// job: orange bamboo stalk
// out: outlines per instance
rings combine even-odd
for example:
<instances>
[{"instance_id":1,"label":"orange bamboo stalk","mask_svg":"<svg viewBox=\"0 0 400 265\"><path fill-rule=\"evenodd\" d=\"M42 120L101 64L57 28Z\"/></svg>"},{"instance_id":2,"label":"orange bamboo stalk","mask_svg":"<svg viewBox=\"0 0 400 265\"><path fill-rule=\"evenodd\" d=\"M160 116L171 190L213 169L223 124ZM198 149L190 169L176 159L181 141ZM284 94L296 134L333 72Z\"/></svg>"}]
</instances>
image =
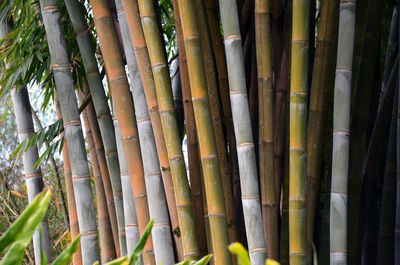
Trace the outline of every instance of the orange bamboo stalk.
<instances>
[{"instance_id":1,"label":"orange bamboo stalk","mask_svg":"<svg viewBox=\"0 0 400 265\"><path fill-rule=\"evenodd\" d=\"M66 190L67 199L70 225L71 241L73 241L79 234L79 227L78 218L75 199L73 184L72 179L71 168L69 156L68 147L66 143L64 143L62 151L64 170L64 174ZM82 254L80 245L79 244L78 249L73 256L73 265L82 265ZM56 91L54 91L54 99L55 101L57 118L60 120L62 119L60 106L59 105L58 97ZM64 132L59 136L64 137Z\"/></svg>"},{"instance_id":2,"label":"orange bamboo stalk","mask_svg":"<svg viewBox=\"0 0 400 265\"><path fill-rule=\"evenodd\" d=\"M137 129L131 93L126 75L118 40L114 27L108 2L107 0L91 0L93 15L106 68L107 76L110 83L110 90L114 100L119 122L124 151L126 158L131 158L132 162L127 163L129 173L136 207L138 215L138 224L140 233L142 234L149 220L149 211L147 203L147 197L144 178L144 173L140 148ZM142 254L144 264L155 264L155 259L153 251L153 244L151 236L146 244Z\"/></svg>"}]
</instances>

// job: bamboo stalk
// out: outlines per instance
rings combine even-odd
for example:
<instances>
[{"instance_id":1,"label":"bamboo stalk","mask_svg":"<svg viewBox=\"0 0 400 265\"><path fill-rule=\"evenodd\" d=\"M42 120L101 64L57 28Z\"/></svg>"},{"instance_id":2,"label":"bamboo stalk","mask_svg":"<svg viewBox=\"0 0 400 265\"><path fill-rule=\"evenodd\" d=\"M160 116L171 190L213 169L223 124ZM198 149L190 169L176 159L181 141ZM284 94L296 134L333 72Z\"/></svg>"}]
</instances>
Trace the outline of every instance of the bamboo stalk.
<instances>
[{"instance_id":1,"label":"bamboo stalk","mask_svg":"<svg viewBox=\"0 0 400 265\"><path fill-rule=\"evenodd\" d=\"M264 264L267 255L265 245L262 222L261 208L259 202L259 192L258 188L256 163L249 111L245 81L244 64L237 9L235 1L219 0L223 29L224 31L225 45L229 83L232 114L237 146L238 157L244 216L250 257L252 264Z\"/></svg>"},{"instance_id":2,"label":"bamboo stalk","mask_svg":"<svg viewBox=\"0 0 400 265\"><path fill-rule=\"evenodd\" d=\"M199 251L199 255L203 256L213 249L212 248L210 242L209 232L207 229L209 226L208 214L204 190L203 186L204 186L201 168L200 156L198 148L198 144L195 119L194 115L192 97L190 87L189 76L185 49L184 44L181 20L178 4L178 0L173 0L175 24L178 46L182 48L179 51L179 62L181 82L183 100L184 102L184 112L186 129L187 145L189 175L194 218Z\"/></svg>"},{"instance_id":3,"label":"bamboo stalk","mask_svg":"<svg viewBox=\"0 0 400 265\"><path fill-rule=\"evenodd\" d=\"M273 119L274 115L273 88L273 68L270 19L271 13L271 1L267 0L257 0L255 3L255 27L257 66L258 82L259 127L259 148L260 176L264 233L266 241L268 257L275 260L279 258L278 251L279 247L278 226L278 212L279 206L275 192L276 188L274 170L274 134Z\"/></svg>"},{"instance_id":4,"label":"bamboo stalk","mask_svg":"<svg viewBox=\"0 0 400 265\"><path fill-rule=\"evenodd\" d=\"M212 91L216 92L216 81L212 90L211 86L214 84L207 83L206 76L205 66L209 66L209 62L203 61L202 45L201 38L205 38L205 34L201 35L196 23L196 9L203 8L201 5L195 5L194 1L185 1L179 0L178 4L181 17L182 29L184 40L184 44L188 62L188 70L194 111L202 165L210 226L214 259L215 264L232 264L231 257L227 249L229 242L229 238L225 207L222 177L220 171L218 155L222 153L217 151L216 137L212 125L212 113L210 105L209 96L212 97ZM207 84L209 84L209 91L207 88ZM227 170L227 160L226 165Z\"/></svg>"},{"instance_id":5,"label":"bamboo stalk","mask_svg":"<svg viewBox=\"0 0 400 265\"><path fill-rule=\"evenodd\" d=\"M63 162L64 170L65 186L68 206L69 216L70 231L71 235L71 240L73 240L78 236L79 232L79 227L77 211L72 178L68 147L67 144L64 144L62 150ZM74 265L82 265L82 256L81 247L79 244L77 251L74 253L72 261ZM54 92L54 98L56 109L57 118L62 119L60 106L56 90ZM64 133L63 131L59 137L64 137Z\"/></svg>"},{"instance_id":6,"label":"bamboo stalk","mask_svg":"<svg viewBox=\"0 0 400 265\"><path fill-rule=\"evenodd\" d=\"M123 147L119 124L116 112L114 112L114 125L116 137L118 154L120 168L122 188L124 202L125 224L126 235L127 245L127 251L128 255L131 255L140 237L137 218L136 208L135 208L133 191L131 184Z\"/></svg>"},{"instance_id":7,"label":"bamboo stalk","mask_svg":"<svg viewBox=\"0 0 400 265\"><path fill-rule=\"evenodd\" d=\"M92 131L97 129L95 125L90 124L88 116L89 116L87 107L83 111L82 116L84 124L89 152L95 186L97 202L98 217L99 227L100 241L102 262L105 263L114 259L117 257L110 220L108 212L107 204L104 187L102 179L102 174L96 152L94 136ZM83 92L78 89L78 98L81 106L84 100L84 96ZM88 107L92 106L93 108L93 105L89 103Z\"/></svg>"},{"instance_id":8,"label":"bamboo stalk","mask_svg":"<svg viewBox=\"0 0 400 265\"><path fill-rule=\"evenodd\" d=\"M332 172L330 228L330 258L331 264L347 264L347 259L347 188L349 148L350 112L351 80L352 73L351 71L353 56L354 30L355 28L355 1L342 1L340 5L338 47L337 64L335 86L333 136Z\"/></svg>"},{"instance_id":9,"label":"bamboo stalk","mask_svg":"<svg viewBox=\"0 0 400 265\"><path fill-rule=\"evenodd\" d=\"M176 202L174 189L170 166L168 158L167 149L164 136L159 109L154 81L148 52L140 19L138 6L136 1L123 1L123 5L126 13L127 21L136 56L141 77L152 123L157 147L158 155L162 171L162 175L164 184L169 211L179 259L183 256L182 251L181 225L178 219L178 211Z\"/></svg>"},{"instance_id":10,"label":"bamboo stalk","mask_svg":"<svg viewBox=\"0 0 400 265\"><path fill-rule=\"evenodd\" d=\"M64 123L65 135L68 146L71 163L71 171L77 208L80 231L82 235L81 240L83 265L92 264L100 259L99 246L97 232L96 216L95 212L93 196L91 187L89 171L85 149L81 123L80 122L70 65L69 58L67 53L66 44L57 4L56 0L40 1L44 25L45 27L52 65L51 66L54 75L58 96L64 100L60 101L61 112Z\"/></svg>"},{"instance_id":11,"label":"bamboo stalk","mask_svg":"<svg viewBox=\"0 0 400 265\"><path fill-rule=\"evenodd\" d=\"M150 214L150 218L154 219L155 226L152 230L156 263L173 264L174 260L173 246L171 237L167 203L166 200L162 181L159 161L157 155L157 151L149 114L142 83L140 79L139 72L133 47L129 34L128 27L123 17L119 16L121 29L123 34L122 37L128 68L135 108L135 113L138 125L139 138L143 160L146 188L148 195L148 201ZM121 1L116 1L117 10L121 10L122 6Z\"/></svg>"},{"instance_id":12,"label":"bamboo stalk","mask_svg":"<svg viewBox=\"0 0 400 265\"><path fill-rule=\"evenodd\" d=\"M339 4L339 0L328 0L323 2L322 6L321 17L318 28L317 44L315 53L312 77L308 124L307 131L307 229L308 259L311 264L312 256L312 246L314 231L314 223L318 201L320 188L323 151L323 138L326 121L326 115L327 109L326 100L329 88L329 80L331 73L334 69L329 62L332 57L331 52L334 48L335 34L335 30L338 19Z\"/></svg>"},{"instance_id":13,"label":"bamboo stalk","mask_svg":"<svg viewBox=\"0 0 400 265\"><path fill-rule=\"evenodd\" d=\"M107 0L92 0L91 2L94 19L99 38L100 46L102 51L108 79L109 79L111 93L114 101L119 122L125 157L131 157L135 163L127 163L129 174L134 195L134 200L138 215L138 220L139 230L142 234L149 220L149 213L147 197L141 153L133 104L128 82L126 75L117 37L112 20L109 4ZM144 264L155 264L153 249L153 240L149 239L145 246L145 250L142 252Z\"/></svg>"},{"instance_id":14,"label":"bamboo stalk","mask_svg":"<svg viewBox=\"0 0 400 265\"><path fill-rule=\"evenodd\" d=\"M198 0L195 0L194 3L198 21L198 29L200 34L202 53L207 85L209 102L216 141L217 154L218 158L223 191L228 228L229 238L229 242L233 243L238 240L234 211L233 197L232 192L232 185L231 183L226 145L221 117L221 106L219 98L217 79L217 71L215 66L210 34L203 2Z\"/></svg>"},{"instance_id":15,"label":"bamboo stalk","mask_svg":"<svg viewBox=\"0 0 400 265\"><path fill-rule=\"evenodd\" d=\"M115 244L118 250L120 249L122 255L126 255L126 247L124 229L124 217L122 191L119 168L114 129L112 120L100 74L98 68L95 56L95 53L90 35L90 31L81 11L84 7L78 0L66 0L65 4L74 29L76 33L76 37L80 51L82 55L82 59L85 69L90 90L97 116L103 142L112 189L114 197L114 201L119 232L118 231L119 241Z\"/></svg>"},{"instance_id":16,"label":"bamboo stalk","mask_svg":"<svg viewBox=\"0 0 400 265\"><path fill-rule=\"evenodd\" d=\"M192 206L190 194L183 157L177 122L174 110L170 79L164 51L163 49L153 5L152 1L148 0L139 0L138 3L144 33L147 45L153 72L161 120L170 164L173 183L178 210L178 216L182 235L183 255L184 259L194 259L198 258L198 247L192 211Z\"/></svg>"},{"instance_id":17,"label":"bamboo stalk","mask_svg":"<svg viewBox=\"0 0 400 265\"><path fill-rule=\"evenodd\" d=\"M306 217L306 196L307 140L306 136L307 124L307 104L308 70L309 26L309 9L310 1L293 0L293 5L292 22L303 21L303 23L292 23L291 61L290 107L289 110L290 123L289 144L289 252L291 265L300 264L306 264L307 260Z\"/></svg>"}]
</instances>

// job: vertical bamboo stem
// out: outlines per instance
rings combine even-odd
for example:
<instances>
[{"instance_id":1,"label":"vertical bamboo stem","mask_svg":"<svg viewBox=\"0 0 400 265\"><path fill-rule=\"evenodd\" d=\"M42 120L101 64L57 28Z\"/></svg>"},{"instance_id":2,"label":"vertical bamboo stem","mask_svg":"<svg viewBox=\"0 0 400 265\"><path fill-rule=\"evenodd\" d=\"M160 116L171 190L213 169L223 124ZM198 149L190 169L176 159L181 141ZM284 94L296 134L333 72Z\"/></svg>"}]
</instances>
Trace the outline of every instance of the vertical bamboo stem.
<instances>
[{"instance_id":1,"label":"vertical bamboo stem","mask_svg":"<svg viewBox=\"0 0 400 265\"><path fill-rule=\"evenodd\" d=\"M161 119L171 170L178 210L178 216L181 227L182 241L184 258L195 259L199 256L194 222L193 217L191 200L182 151L177 122L174 109L170 79L168 71L168 66L166 62L165 53L163 49L153 5L152 1L148 0L139 0L138 3L143 28L151 62L154 78Z\"/></svg>"},{"instance_id":2,"label":"vertical bamboo stem","mask_svg":"<svg viewBox=\"0 0 400 265\"><path fill-rule=\"evenodd\" d=\"M104 60L112 94L118 116L125 157L131 157L134 163L127 163L129 173L136 207L138 214L139 231L142 233L149 220L149 213L142 160L135 117L133 104L128 82L126 75L117 37L112 20L109 4L107 0L91 0L94 19ZM143 258L144 264L155 264L153 249L153 242L150 238L146 244L143 253Z\"/></svg>"},{"instance_id":3,"label":"vertical bamboo stem","mask_svg":"<svg viewBox=\"0 0 400 265\"><path fill-rule=\"evenodd\" d=\"M306 196L307 140L306 133L307 127L307 110L308 70L309 26L309 9L310 1L293 0L292 27L291 62L291 78L290 93L289 124L290 128L289 139L289 252L291 265L302 264L306 264L307 260L306 256L307 252L306 227ZM303 23L295 23L301 21Z\"/></svg>"}]
</instances>

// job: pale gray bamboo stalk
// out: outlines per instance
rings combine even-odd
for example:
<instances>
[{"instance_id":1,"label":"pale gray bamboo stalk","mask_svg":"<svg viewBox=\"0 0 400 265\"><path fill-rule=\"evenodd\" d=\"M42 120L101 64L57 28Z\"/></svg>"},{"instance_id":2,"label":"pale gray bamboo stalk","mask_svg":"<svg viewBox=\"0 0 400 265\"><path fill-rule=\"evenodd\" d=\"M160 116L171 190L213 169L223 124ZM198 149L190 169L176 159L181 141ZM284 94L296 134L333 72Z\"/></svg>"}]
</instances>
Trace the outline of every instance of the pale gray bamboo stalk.
<instances>
[{"instance_id":1,"label":"pale gray bamboo stalk","mask_svg":"<svg viewBox=\"0 0 400 265\"><path fill-rule=\"evenodd\" d=\"M61 113L63 118L66 141L68 146L71 163L71 169L78 216L79 225L81 236L81 242L83 265L91 265L95 262L100 260L95 207L94 203L89 170L84 141L78 109L77 100L74 89L74 85L71 72L71 66L69 60L64 34L57 1L55 0L41 0L40 3L51 59L51 68L53 72L57 91L60 101Z\"/></svg>"},{"instance_id":2,"label":"pale gray bamboo stalk","mask_svg":"<svg viewBox=\"0 0 400 265\"><path fill-rule=\"evenodd\" d=\"M246 86L242 45L236 1L232 0L219 0L224 35L230 94L233 121L237 147L238 158L240 179L242 195L243 209L251 264L254 265L264 264L267 257L266 248L264 237L261 211L256 162L249 110Z\"/></svg>"},{"instance_id":3,"label":"pale gray bamboo stalk","mask_svg":"<svg viewBox=\"0 0 400 265\"><path fill-rule=\"evenodd\" d=\"M118 158L115 134L113 123L108 104L95 56L95 52L93 47L89 29L81 10L82 6L78 0L66 0L65 2L69 16L75 31L78 44L87 76L88 83L96 113L104 146L106 158L110 176L111 184L113 192L118 225L121 256L126 255L126 241L124 232L124 217L122 189L120 175L120 168Z\"/></svg>"},{"instance_id":4,"label":"pale gray bamboo stalk","mask_svg":"<svg viewBox=\"0 0 400 265\"><path fill-rule=\"evenodd\" d=\"M18 137L20 144L34 133L34 128L28 91L25 85L19 88L14 88L11 92L15 117L18 133ZM26 185L28 194L28 200L30 204L35 196L43 190L44 186L42 173L40 167L33 167L39 158L38 150L36 146L30 146L22 155ZM41 223L43 231L42 232L42 246L47 258L48 262L52 262L52 256L50 238L50 234L48 222L46 214ZM41 254L39 229L36 229L33 236L33 244L35 261L36 265L41 263ZM0 22L0 39L6 36L11 30L10 26L5 22Z\"/></svg>"},{"instance_id":5,"label":"pale gray bamboo stalk","mask_svg":"<svg viewBox=\"0 0 400 265\"><path fill-rule=\"evenodd\" d=\"M140 237L137 219L136 210L133 198L133 193L129 175L127 167L126 162L125 156L123 148L121 135L117 115L114 110L114 124L118 154L120 169L124 206L125 228L126 236L127 254L131 255Z\"/></svg>"},{"instance_id":6,"label":"pale gray bamboo stalk","mask_svg":"<svg viewBox=\"0 0 400 265\"><path fill-rule=\"evenodd\" d=\"M347 202L349 155L350 106L351 92L352 67L355 25L355 15L356 1L341 0L340 6L338 43L337 56L337 63L335 84L334 103L333 140L331 201L330 220L330 264L347 264Z\"/></svg>"},{"instance_id":7,"label":"pale gray bamboo stalk","mask_svg":"<svg viewBox=\"0 0 400 265\"><path fill-rule=\"evenodd\" d=\"M151 122L147 104L133 47L124 11L121 0L115 0L116 4L124 49L127 62L130 81L130 86L133 94L133 98L138 129L139 139L143 160L146 188L148 199L150 218L154 219L154 225L152 232L155 256L157 264L174 264L174 256L170 225L167 204L162 180L160 166Z\"/></svg>"}]
</instances>

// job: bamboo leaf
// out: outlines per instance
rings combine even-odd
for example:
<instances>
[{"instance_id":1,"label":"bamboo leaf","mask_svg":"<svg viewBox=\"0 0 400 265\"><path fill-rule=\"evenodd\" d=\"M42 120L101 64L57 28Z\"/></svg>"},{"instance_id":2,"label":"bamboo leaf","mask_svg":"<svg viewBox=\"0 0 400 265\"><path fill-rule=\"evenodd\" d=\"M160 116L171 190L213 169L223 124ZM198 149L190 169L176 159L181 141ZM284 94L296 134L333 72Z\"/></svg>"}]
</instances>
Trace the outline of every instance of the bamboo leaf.
<instances>
[{"instance_id":1,"label":"bamboo leaf","mask_svg":"<svg viewBox=\"0 0 400 265\"><path fill-rule=\"evenodd\" d=\"M144 248L148 238L149 237L154 223L154 219L152 219L148 224L145 229L136 246L131 256L131 260L129 264L130 265L135 265L140 263L140 256Z\"/></svg>"},{"instance_id":2,"label":"bamboo leaf","mask_svg":"<svg viewBox=\"0 0 400 265\"><path fill-rule=\"evenodd\" d=\"M213 255L211 254L209 254L193 264L196 265L206 265L211 259Z\"/></svg>"},{"instance_id":3,"label":"bamboo leaf","mask_svg":"<svg viewBox=\"0 0 400 265\"><path fill-rule=\"evenodd\" d=\"M128 262L128 257L126 256L119 258L105 264L103 265L126 265L130 264Z\"/></svg>"},{"instance_id":4,"label":"bamboo leaf","mask_svg":"<svg viewBox=\"0 0 400 265\"><path fill-rule=\"evenodd\" d=\"M243 245L237 242L230 244L230 246L228 248L231 253L235 254L238 258L238 265L251 265L250 262L249 255L247 251L243 246Z\"/></svg>"},{"instance_id":5,"label":"bamboo leaf","mask_svg":"<svg viewBox=\"0 0 400 265\"><path fill-rule=\"evenodd\" d=\"M78 235L74 240L58 257L52 264L53 265L68 265L72 261L73 255L78 249L78 248L80 241L81 235Z\"/></svg>"},{"instance_id":6,"label":"bamboo leaf","mask_svg":"<svg viewBox=\"0 0 400 265\"><path fill-rule=\"evenodd\" d=\"M276 261L271 259L267 259L265 262L265 265L279 265L280 263Z\"/></svg>"}]
</instances>

